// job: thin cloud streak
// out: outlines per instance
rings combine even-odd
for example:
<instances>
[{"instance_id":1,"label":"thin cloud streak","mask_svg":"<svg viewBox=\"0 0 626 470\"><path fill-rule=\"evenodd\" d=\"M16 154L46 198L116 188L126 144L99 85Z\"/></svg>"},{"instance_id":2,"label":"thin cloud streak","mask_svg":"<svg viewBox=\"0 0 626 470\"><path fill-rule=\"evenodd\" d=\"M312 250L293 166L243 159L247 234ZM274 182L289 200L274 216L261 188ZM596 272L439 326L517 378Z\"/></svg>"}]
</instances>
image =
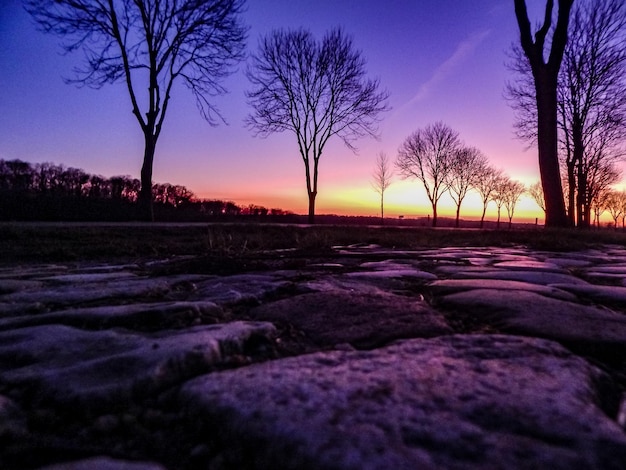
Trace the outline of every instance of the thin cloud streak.
<instances>
[{"instance_id":1,"label":"thin cloud streak","mask_svg":"<svg viewBox=\"0 0 626 470\"><path fill-rule=\"evenodd\" d=\"M472 55L477 48L487 37L492 30L485 30L473 34L461 42L460 42L451 56L436 68L430 79L421 85L414 97L401 107L403 108L409 107L429 97L434 89L457 69L466 59Z\"/></svg>"}]
</instances>

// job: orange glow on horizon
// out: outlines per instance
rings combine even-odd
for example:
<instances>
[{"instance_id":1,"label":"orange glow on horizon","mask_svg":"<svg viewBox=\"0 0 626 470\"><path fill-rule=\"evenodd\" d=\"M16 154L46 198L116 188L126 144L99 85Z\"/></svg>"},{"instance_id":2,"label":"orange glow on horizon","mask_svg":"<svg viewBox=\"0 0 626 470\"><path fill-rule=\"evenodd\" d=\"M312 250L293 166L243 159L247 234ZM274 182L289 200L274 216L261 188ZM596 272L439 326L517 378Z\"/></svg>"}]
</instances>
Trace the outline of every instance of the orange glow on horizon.
<instances>
[{"instance_id":1,"label":"orange glow on horizon","mask_svg":"<svg viewBox=\"0 0 626 470\"><path fill-rule=\"evenodd\" d=\"M357 216L380 217L380 195L369 185L362 185L347 188L337 187L321 188L316 201L316 214L329 214L345 216ZM432 207L423 189L416 182L400 180L394 183L384 194L384 210L386 218L397 218L401 216L406 219L413 219L432 216ZM308 214L308 202L306 190L295 191L291 190L269 194L263 190L255 194L243 191L239 194L196 193L199 198L228 200L242 206L253 204L263 206L269 209L280 209L298 214ZM522 196L516 206L513 221L517 222L534 223L536 218L543 224L544 213L529 196ZM460 218L466 220L479 220L483 209L482 202L476 194L470 192L461 205ZM454 218L456 214L456 206L448 194L444 194L438 205L438 217ZM497 211L494 203L490 202L487 209L485 220L493 221L497 220ZM508 214L503 206L501 213L501 221L508 222Z\"/></svg>"}]
</instances>

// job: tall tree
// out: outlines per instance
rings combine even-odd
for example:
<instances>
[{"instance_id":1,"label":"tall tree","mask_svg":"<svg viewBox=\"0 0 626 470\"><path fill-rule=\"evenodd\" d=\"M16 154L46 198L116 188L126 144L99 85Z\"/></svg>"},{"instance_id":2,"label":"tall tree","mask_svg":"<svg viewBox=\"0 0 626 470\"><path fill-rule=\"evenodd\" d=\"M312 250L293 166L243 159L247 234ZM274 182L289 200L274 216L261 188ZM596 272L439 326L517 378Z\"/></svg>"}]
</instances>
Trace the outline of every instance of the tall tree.
<instances>
[{"instance_id":1,"label":"tall tree","mask_svg":"<svg viewBox=\"0 0 626 470\"><path fill-rule=\"evenodd\" d=\"M626 40L626 6L622 0L594 0L577 4L574 8L570 24L570 40L566 48L559 80L559 120L565 165L568 177L569 195L568 214L573 223L576 218L578 226L587 227L590 223L589 199L587 194L589 186L595 183L589 179L594 166L616 161L623 154L619 146L626 133L626 50L623 45Z\"/></svg>"},{"instance_id":2,"label":"tall tree","mask_svg":"<svg viewBox=\"0 0 626 470\"><path fill-rule=\"evenodd\" d=\"M257 53L253 55L251 64L247 71L247 76L254 88L246 94L254 112L247 117L247 126L264 138L275 132L292 131L296 136L299 152L304 164L309 208L309 223L315 223L315 203L318 191L319 162L329 138L338 136L350 150L356 151L354 143L360 137L377 135L377 126L380 114L388 109L387 103L388 93L379 89L379 81L366 78L365 62L360 51L355 49L351 38L340 29L333 29L324 36L321 42L317 42L309 31L303 30L291 31L279 30L271 33L262 39Z\"/></svg>"},{"instance_id":3,"label":"tall tree","mask_svg":"<svg viewBox=\"0 0 626 470\"><path fill-rule=\"evenodd\" d=\"M246 30L239 18L245 0L25 0L27 9L43 31L61 36L65 42L63 47L69 53L81 48L85 55L84 67L75 69L76 77L71 82L98 88L108 83L124 82L128 90L134 114L144 135L144 149L140 196L145 218L152 219L152 176L155 151L167 111L174 82L181 81L193 92L202 115L213 126L221 116L211 101L211 97L226 92L220 81L232 72L233 66L244 57Z\"/></svg>"},{"instance_id":4,"label":"tall tree","mask_svg":"<svg viewBox=\"0 0 626 470\"><path fill-rule=\"evenodd\" d=\"M448 191L456 206L456 210L455 227L459 228L460 211L461 205L467 194L478 182L478 178L482 169L486 164L486 159L479 150L473 147L461 147L458 151L454 153L449 166L449 169L445 176L448 187Z\"/></svg>"},{"instance_id":5,"label":"tall tree","mask_svg":"<svg viewBox=\"0 0 626 470\"><path fill-rule=\"evenodd\" d=\"M380 152L377 156L372 181L372 186L376 192L380 195L381 221L381 224L384 224L384 194L385 192L391 184L393 175L393 171L390 167L390 162L387 156L384 152Z\"/></svg>"},{"instance_id":6,"label":"tall tree","mask_svg":"<svg viewBox=\"0 0 626 470\"><path fill-rule=\"evenodd\" d=\"M547 61L544 56L547 35L551 31L554 0L547 0L544 15L543 25L536 31L533 39L525 0L514 0L516 18L520 32L520 43L528 62L534 81L537 116L537 132L538 158L542 185L545 198L547 226L568 226L568 220L565 209L559 166L557 128L557 88L559 72L567 40L567 35L570 12L574 0L558 0L558 12L556 25L552 32L550 49Z\"/></svg>"},{"instance_id":7,"label":"tall tree","mask_svg":"<svg viewBox=\"0 0 626 470\"><path fill-rule=\"evenodd\" d=\"M440 198L449 188L447 177L453 159L462 146L457 132L441 122L436 122L435 124L419 129L409 136L400 147L396 162L396 166L403 178L414 178L422 182L433 210L432 226L437 227L437 208Z\"/></svg>"}]
</instances>

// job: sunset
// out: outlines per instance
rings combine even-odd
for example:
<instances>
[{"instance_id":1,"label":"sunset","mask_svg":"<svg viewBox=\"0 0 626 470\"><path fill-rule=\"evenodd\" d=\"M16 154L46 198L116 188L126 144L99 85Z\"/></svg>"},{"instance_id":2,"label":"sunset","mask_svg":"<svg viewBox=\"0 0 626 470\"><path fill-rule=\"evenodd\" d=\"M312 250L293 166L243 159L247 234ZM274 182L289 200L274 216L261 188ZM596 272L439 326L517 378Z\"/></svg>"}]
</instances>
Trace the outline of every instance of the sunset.
<instances>
[{"instance_id":1,"label":"sunset","mask_svg":"<svg viewBox=\"0 0 626 470\"><path fill-rule=\"evenodd\" d=\"M0 468L10 470L345 470L624 469L626 463L626 2L617 0L0 0Z\"/></svg>"},{"instance_id":2,"label":"sunset","mask_svg":"<svg viewBox=\"0 0 626 470\"><path fill-rule=\"evenodd\" d=\"M414 130L440 120L458 132L463 142L481 150L493 166L528 186L539 179L536 149L514 138L513 112L503 97L504 86L513 74L505 68L508 50L519 35L512 6L505 2L486 0L471 2L396 2L382 9L377 2L324 2L306 3L274 0L248 3L242 20L249 26L248 51L255 52L260 37L277 28L306 28L319 38L329 29L339 26L351 37L365 59L367 76L380 80L380 87L389 93L390 110L381 116L378 139L362 138L355 143L359 153L353 153L337 139L331 139L321 159L317 212L345 215L378 215L378 198L370 185L376 154L383 151L394 161L402 141ZM59 38L40 32L17 0L9 0L0 7L0 41L4 46L0 58L0 84L3 88L0 121L0 159L61 164L108 177L119 175L139 176L143 141L123 84L105 85L101 89L81 88L62 82L83 59L80 52L62 56ZM256 204L305 214L307 207L304 169L293 133L285 132L262 138L256 137L243 123L250 111L243 92L250 89L243 62L223 83L229 94L213 99L227 123L211 127L202 118L189 91L179 83L175 88L155 157L153 181L187 186L199 198L231 200L241 205ZM419 181L403 181L397 174L387 194L388 216L421 217L431 212ZM543 211L526 195L521 198L516 218L532 221L543 218ZM470 218L480 215L480 203L472 203L473 193L462 206L461 217ZM453 216L456 207L444 196L440 210L442 216ZM541 17L542 1L529 1L529 13L538 21ZM486 218L495 219L495 207L490 204Z\"/></svg>"}]
</instances>

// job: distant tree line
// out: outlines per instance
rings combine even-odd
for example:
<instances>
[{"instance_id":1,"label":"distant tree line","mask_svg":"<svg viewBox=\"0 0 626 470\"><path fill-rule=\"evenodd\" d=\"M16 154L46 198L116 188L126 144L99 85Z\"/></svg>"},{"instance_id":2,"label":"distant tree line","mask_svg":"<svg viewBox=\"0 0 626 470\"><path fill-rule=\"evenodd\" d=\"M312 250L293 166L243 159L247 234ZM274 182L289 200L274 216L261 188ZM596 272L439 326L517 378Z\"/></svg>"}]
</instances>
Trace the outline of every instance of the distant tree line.
<instances>
[{"instance_id":1,"label":"distant tree line","mask_svg":"<svg viewBox=\"0 0 626 470\"><path fill-rule=\"evenodd\" d=\"M498 217L496 227L500 229L501 207L506 209L511 229L515 208L519 200L526 190L523 184L508 177L501 171L490 165L486 156L478 149L468 146L461 141L458 132L441 122L437 122L419 129L405 139L399 150L395 165L401 177L407 179L414 179L421 182L432 207L432 227L438 226L438 205L442 196L447 192L456 205L455 227L459 227L461 206L468 193L473 190L480 196L483 206L480 228L484 227L485 213L490 202L495 202Z\"/></svg>"},{"instance_id":2,"label":"distant tree line","mask_svg":"<svg viewBox=\"0 0 626 470\"><path fill-rule=\"evenodd\" d=\"M108 178L87 173L81 169L46 163L33 164L19 160L0 160L0 220L80 221L84 220L123 221L144 219L139 203L141 184L138 179L127 176L115 176ZM227 219L242 216L287 216L291 213L276 208L272 209L253 204L241 206L230 201L199 199L186 186L156 183L152 187L152 199L156 219L165 221L182 220L194 220Z\"/></svg>"}]
</instances>

